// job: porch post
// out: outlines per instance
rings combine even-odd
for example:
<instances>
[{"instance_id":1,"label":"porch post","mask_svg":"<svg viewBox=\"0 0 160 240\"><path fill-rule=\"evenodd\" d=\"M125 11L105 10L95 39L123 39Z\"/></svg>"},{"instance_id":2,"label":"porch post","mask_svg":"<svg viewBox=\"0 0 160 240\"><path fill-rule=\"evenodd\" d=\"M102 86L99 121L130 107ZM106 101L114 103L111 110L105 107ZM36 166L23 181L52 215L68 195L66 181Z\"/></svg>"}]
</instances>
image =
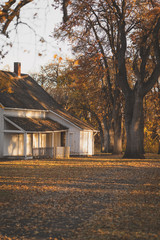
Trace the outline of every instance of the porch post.
<instances>
[{"instance_id":1,"label":"porch post","mask_svg":"<svg viewBox=\"0 0 160 240\"><path fill-rule=\"evenodd\" d=\"M53 149L53 153L52 151L53 154L53 158L55 154L54 143L54 131L52 134L51 146Z\"/></svg>"},{"instance_id":2,"label":"porch post","mask_svg":"<svg viewBox=\"0 0 160 240\"><path fill-rule=\"evenodd\" d=\"M40 148L40 134L38 132L38 148Z\"/></svg>"},{"instance_id":3,"label":"porch post","mask_svg":"<svg viewBox=\"0 0 160 240\"><path fill-rule=\"evenodd\" d=\"M27 157L27 133L25 131L24 136L24 156L26 160Z\"/></svg>"},{"instance_id":4,"label":"porch post","mask_svg":"<svg viewBox=\"0 0 160 240\"><path fill-rule=\"evenodd\" d=\"M94 155L94 132L92 132L92 155Z\"/></svg>"}]
</instances>

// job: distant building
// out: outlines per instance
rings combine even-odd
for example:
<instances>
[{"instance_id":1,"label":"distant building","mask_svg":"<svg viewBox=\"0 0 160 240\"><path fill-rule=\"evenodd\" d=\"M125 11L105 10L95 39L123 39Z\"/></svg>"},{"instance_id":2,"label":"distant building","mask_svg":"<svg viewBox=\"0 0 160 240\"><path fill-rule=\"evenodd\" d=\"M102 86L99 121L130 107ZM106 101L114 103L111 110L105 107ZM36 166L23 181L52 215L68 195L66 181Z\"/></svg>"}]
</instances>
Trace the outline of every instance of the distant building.
<instances>
[{"instance_id":1,"label":"distant building","mask_svg":"<svg viewBox=\"0 0 160 240\"><path fill-rule=\"evenodd\" d=\"M71 115L60 106L42 87L38 85L36 81L27 74L21 74L21 67L20 63L14 63L14 72L0 71L0 81L7 79L11 82L11 92L5 91L0 91L0 158L7 157L19 157L28 158L44 156L58 156L58 151L60 156L65 156L65 151L67 151L67 157L70 151L70 155L94 155L94 135L96 131L92 126L82 121Z\"/></svg>"}]
</instances>

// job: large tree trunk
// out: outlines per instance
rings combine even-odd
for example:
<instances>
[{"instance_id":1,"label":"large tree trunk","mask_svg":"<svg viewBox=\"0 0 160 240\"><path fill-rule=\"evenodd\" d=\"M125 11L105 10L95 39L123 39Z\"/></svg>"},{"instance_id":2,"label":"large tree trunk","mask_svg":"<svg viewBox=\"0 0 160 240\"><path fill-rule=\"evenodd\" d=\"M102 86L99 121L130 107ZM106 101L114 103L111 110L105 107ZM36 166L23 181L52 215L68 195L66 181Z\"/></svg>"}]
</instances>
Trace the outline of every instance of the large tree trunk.
<instances>
[{"instance_id":1,"label":"large tree trunk","mask_svg":"<svg viewBox=\"0 0 160 240\"><path fill-rule=\"evenodd\" d=\"M117 88L114 93L114 97L113 114L114 130L114 141L113 154L121 154L122 152L122 139L121 128L122 116L121 109L120 92L118 88Z\"/></svg>"},{"instance_id":2,"label":"large tree trunk","mask_svg":"<svg viewBox=\"0 0 160 240\"><path fill-rule=\"evenodd\" d=\"M160 137L159 139L159 143L158 154L160 154Z\"/></svg>"},{"instance_id":3,"label":"large tree trunk","mask_svg":"<svg viewBox=\"0 0 160 240\"><path fill-rule=\"evenodd\" d=\"M121 154L122 152L122 141L121 126L121 117L118 113L118 115L116 119L114 119L114 141L113 154Z\"/></svg>"},{"instance_id":4,"label":"large tree trunk","mask_svg":"<svg viewBox=\"0 0 160 240\"><path fill-rule=\"evenodd\" d=\"M143 132L144 128L143 119L143 97L137 92L139 91L134 91L129 95L131 96L127 96L125 100L125 124L127 141L126 148L124 156L124 158L144 158L144 154L143 143L144 139Z\"/></svg>"},{"instance_id":5,"label":"large tree trunk","mask_svg":"<svg viewBox=\"0 0 160 240\"><path fill-rule=\"evenodd\" d=\"M102 128L100 128L100 136L101 148L101 152L103 152L104 142L104 137Z\"/></svg>"},{"instance_id":6,"label":"large tree trunk","mask_svg":"<svg viewBox=\"0 0 160 240\"><path fill-rule=\"evenodd\" d=\"M103 152L108 153L109 153L109 144L110 140L109 133L108 129L104 128L104 139Z\"/></svg>"},{"instance_id":7,"label":"large tree trunk","mask_svg":"<svg viewBox=\"0 0 160 240\"><path fill-rule=\"evenodd\" d=\"M114 133L112 125L111 119L107 119L105 115L103 118L103 124L104 140L104 145L103 152L108 153L112 153L113 151L114 137Z\"/></svg>"}]
</instances>

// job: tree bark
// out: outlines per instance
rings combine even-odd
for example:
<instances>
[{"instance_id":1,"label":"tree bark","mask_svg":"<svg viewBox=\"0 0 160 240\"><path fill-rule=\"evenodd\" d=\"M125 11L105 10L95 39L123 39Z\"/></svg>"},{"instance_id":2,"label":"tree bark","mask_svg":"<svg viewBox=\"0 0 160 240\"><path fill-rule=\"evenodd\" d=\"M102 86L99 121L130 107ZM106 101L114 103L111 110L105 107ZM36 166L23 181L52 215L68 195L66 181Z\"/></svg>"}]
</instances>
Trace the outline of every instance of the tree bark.
<instances>
[{"instance_id":1,"label":"tree bark","mask_svg":"<svg viewBox=\"0 0 160 240\"><path fill-rule=\"evenodd\" d=\"M114 141L113 154L121 154L122 152L122 141L121 126L121 115L120 117L118 113L117 119L114 119Z\"/></svg>"},{"instance_id":2,"label":"tree bark","mask_svg":"<svg viewBox=\"0 0 160 240\"><path fill-rule=\"evenodd\" d=\"M114 139L113 154L121 154L122 152L122 139L121 128L122 116L121 109L120 92L118 88L114 91L114 97L113 114L114 131Z\"/></svg>"},{"instance_id":3,"label":"tree bark","mask_svg":"<svg viewBox=\"0 0 160 240\"><path fill-rule=\"evenodd\" d=\"M124 158L139 158L143 159L144 157L143 140L144 142L143 129L143 98L140 93L136 90L134 91L132 91L130 95L125 99L125 122L126 134L127 140L125 153L123 157Z\"/></svg>"},{"instance_id":4,"label":"tree bark","mask_svg":"<svg viewBox=\"0 0 160 240\"><path fill-rule=\"evenodd\" d=\"M103 152L107 153L111 153L113 152L114 138L114 133L112 125L111 119L107 119L106 117L107 116L103 117L103 124L104 140L104 145Z\"/></svg>"},{"instance_id":5,"label":"tree bark","mask_svg":"<svg viewBox=\"0 0 160 240\"><path fill-rule=\"evenodd\" d=\"M100 128L100 136L101 148L101 152L103 152L104 141L104 137L102 128Z\"/></svg>"},{"instance_id":6,"label":"tree bark","mask_svg":"<svg viewBox=\"0 0 160 240\"><path fill-rule=\"evenodd\" d=\"M159 138L159 143L158 154L160 154L160 140Z\"/></svg>"},{"instance_id":7,"label":"tree bark","mask_svg":"<svg viewBox=\"0 0 160 240\"><path fill-rule=\"evenodd\" d=\"M109 137L109 133L108 129L105 129L104 127L104 141L103 152L108 153L109 153L109 140L110 142Z\"/></svg>"}]
</instances>

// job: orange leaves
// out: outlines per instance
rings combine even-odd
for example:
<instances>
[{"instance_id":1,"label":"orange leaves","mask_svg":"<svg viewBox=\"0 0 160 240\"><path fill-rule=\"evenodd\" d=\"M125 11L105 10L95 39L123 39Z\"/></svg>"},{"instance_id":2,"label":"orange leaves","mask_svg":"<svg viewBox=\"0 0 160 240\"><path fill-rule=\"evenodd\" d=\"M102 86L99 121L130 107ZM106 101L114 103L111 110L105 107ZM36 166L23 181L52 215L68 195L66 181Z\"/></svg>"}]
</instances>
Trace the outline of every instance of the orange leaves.
<instances>
[{"instance_id":1,"label":"orange leaves","mask_svg":"<svg viewBox=\"0 0 160 240\"><path fill-rule=\"evenodd\" d=\"M0 21L1 23L5 22L7 16L6 15L1 9L0 12Z\"/></svg>"},{"instance_id":2,"label":"orange leaves","mask_svg":"<svg viewBox=\"0 0 160 240\"><path fill-rule=\"evenodd\" d=\"M97 56L99 60L105 56L101 53L98 53Z\"/></svg>"},{"instance_id":3,"label":"orange leaves","mask_svg":"<svg viewBox=\"0 0 160 240\"><path fill-rule=\"evenodd\" d=\"M153 89L146 95L145 100L144 108L145 112L145 121L144 119L145 124L144 131L144 135L145 151L148 152L158 152L159 142L160 135L159 130L160 122L160 118L159 99L159 93L160 95L158 88L160 87L157 82L157 84L154 89Z\"/></svg>"},{"instance_id":4,"label":"orange leaves","mask_svg":"<svg viewBox=\"0 0 160 240\"><path fill-rule=\"evenodd\" d=\"M72 3L72 1L70 0L66 3L69 5L73 4Z\"/></svg>"},{"instance_id":5,"label":"orange leaves","mask_svg":"<svg viewBox=\"0 0 160 240\"><path fill-rule=\"evenodd\" d=\"M60 64L63 59L64 58L60 57L56 54L54 54L53 58L54 56L54 60L58 60L58 61Z\"/></svg>"},{"instance_id":6,"label":"orange leaves","mask_svg":"<svg viewBox=\"0 0 160 240\"><path fill-rule=\"evenodd\" d=\"M160 6L158 7L156 7L152 9L150 11L149 10L147 15L150 17L154 16L153 17L160 15Z\"/></svg>"},{"instance_id":7,"label":"orange leaves","mask_svg":"<svg viewBox=\"0 0 160 240\"><path fill-rule=\"evenodd\" d=\"M79 60L77 60L75 61L73 66L78 66L79 64Z\"/></svg>"},{"instance_id":8,"label":"orange leaves","mask_svg":"<svg viewBox=\"0 0 160 240\"><path fill-rule=\"evenodd\" d=\"M153 29L154 25L156 24L157 20L160 16L160 6L158 7L156 7L152 9L147 11L147 12L144 16L143 23L144 21L144 25L147 29L151 30L149 29Z\"/></svg>"},{"instance_id":9,"label":"orange leaves","mask_svg":"<svg viewBox=\"0 0 160 240\"><path fill-rule=\"evenodd\" d=\"M59 64L62 60L62 57L59 57L58 60Z\"/></svg>"}]
</instances>

